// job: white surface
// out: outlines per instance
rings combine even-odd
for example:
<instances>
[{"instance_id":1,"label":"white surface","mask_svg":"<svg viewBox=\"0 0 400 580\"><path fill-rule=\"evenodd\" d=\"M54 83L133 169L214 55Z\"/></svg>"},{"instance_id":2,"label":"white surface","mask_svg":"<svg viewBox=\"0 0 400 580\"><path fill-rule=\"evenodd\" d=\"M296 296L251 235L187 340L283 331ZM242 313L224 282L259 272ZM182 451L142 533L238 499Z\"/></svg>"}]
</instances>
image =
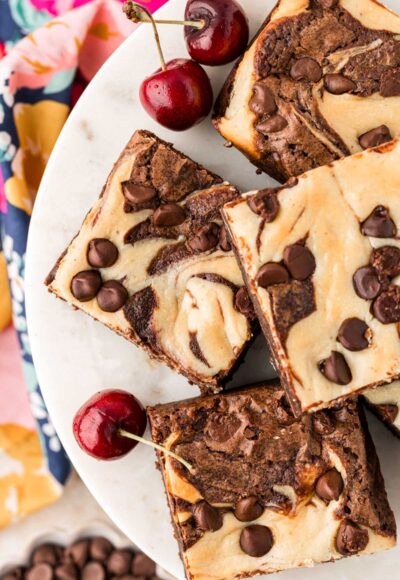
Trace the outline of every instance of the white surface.
<instances>
[{"instance_id":1,"label":"white surface","mask_svg":"<svg viewBox=\"0 0 400 580\"><path fill-rule=\"evenodd\" d=\"M36 203L29 235L26 281L28 322L34 358L41 387L57 430L68 453L83 479L107 513L134 542L171 573L182 578L183 572L172 530L160 474L155 470L153 451L143 446L117 462L97 462L81 452L72 436L71 423L75 411L93 393L109 386L131 390L146 404L182 399L197 394L196 389L164 366L151 364L144 353L81 313L76 313L66 304L49 295L43 285L43 279L79 227L87 211L98 196L114 161L135 129L145 128L172 142L184 152L245 190L272 184L271 178L256 175L254 167L237 151L225 148L221 139L207 121L186 133L172 133L156 125L142 110L137 97L140 81L159 66L149 26L141 26L124 44L105 65L87 89L65 126L49 162ZM278 576L284 580L357 580L366 577L379 580L399 578L400 552L400 548L389 552L359 559L354 558L329 566L321 566L313 570L290 571ZM400 514L400 495L398 488L400 473L400 443L377 425L374 430L393 507ZM238 384L266 377L272 373L265 362L265 346L260 338L236 378ZM167 59L186 55L180 28L159 27ZM241 0L248 12L254 32L274 4L273 0ZM184 11L185 0L171 0L158 13L164 17L181 17ZM209 69L216 94L230 67ZM394 8L396 0L387 3Z\"/></svg>"}]
</instances>

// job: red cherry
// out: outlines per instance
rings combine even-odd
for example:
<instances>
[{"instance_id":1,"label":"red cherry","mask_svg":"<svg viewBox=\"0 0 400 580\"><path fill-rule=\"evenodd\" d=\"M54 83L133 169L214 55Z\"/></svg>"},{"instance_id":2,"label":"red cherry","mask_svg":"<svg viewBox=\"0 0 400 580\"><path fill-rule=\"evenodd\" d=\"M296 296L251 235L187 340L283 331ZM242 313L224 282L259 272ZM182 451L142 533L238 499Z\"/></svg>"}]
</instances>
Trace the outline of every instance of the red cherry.
<instances>
[{"instance_id":1,"label":"red cherry","mask_svg":"<svg viewBox=\"0 0 400 580\"><path fill-rule=\"evenodd\" d=\"M153 74L144 80L140 88L140 99L143 106L150 116L163 126L176 131L185 130L198 123L210 113L213 101L213 94L211 84L207 75L200 65L191 60L185 59L174 59L165 64L165 69L159 69Z\"/></svg>"},{"instance_id":2,"label":"red cherry","mask_svg":"<svg viewBox=\"0 0 400 580\"><path fill-rule=\"evenodd\" d=\"M77 412L73 421L73 433L78 443L83 450L93 457L105 460L114 459L125 455L137 445L137 441L132 440L119 434L120 428L141 437L145 430L147 421L146 414L142 405L132 394L121 390L105 390L91 397Z\"/></svg>"},{"instance_id":3,"label":"red cherry","mask_svg":"<svg viewBox=\"0 0 400 580\"><path fill-rule=\"evenodd\" d=\"M193 59L203 64L211 66L222 65L233 61L245 51L249 38L249 29L248 20L242 7L234 0L189 0L186 7L185 20L190 21L203 21L205 25L201 28L190 26L185 26L185 36L188 52Z\"/></svg>"}]
</instances>

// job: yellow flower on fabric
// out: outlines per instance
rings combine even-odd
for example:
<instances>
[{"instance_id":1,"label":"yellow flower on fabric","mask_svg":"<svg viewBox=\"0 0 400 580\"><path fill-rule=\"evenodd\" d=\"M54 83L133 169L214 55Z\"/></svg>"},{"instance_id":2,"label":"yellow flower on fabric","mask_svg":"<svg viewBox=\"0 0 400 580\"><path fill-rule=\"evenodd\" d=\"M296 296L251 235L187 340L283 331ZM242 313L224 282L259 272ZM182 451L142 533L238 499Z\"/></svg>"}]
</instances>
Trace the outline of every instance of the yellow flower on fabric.
<instances>
[{"instance_id":1,"label":"yellow flower on fabric","mask_svg":"<svg viewBox=\"0 0 400 580\"><path fill-rule=\"evenodd\" d=\"M44 100L35 104L17 104L14 108L14 118L19 141L19 148L12 163L13 176L5 182L5 193L9 202L15 206L31 214L38 188L46 165L51 152L69 113L69 107L64 104L49 100Z\"/></svg>"},{"instance_id":2,"label":"yellow flower on fabric","mask_svg":"<svg viewBox=\"0 0 400 580\"><path fill-rule=\"evenodd\" d=\"M11 321L11 301L8 282L6 265L6 261L3 253L0 251L0 332L6 328Z\"/></svg>"}]
</instances>

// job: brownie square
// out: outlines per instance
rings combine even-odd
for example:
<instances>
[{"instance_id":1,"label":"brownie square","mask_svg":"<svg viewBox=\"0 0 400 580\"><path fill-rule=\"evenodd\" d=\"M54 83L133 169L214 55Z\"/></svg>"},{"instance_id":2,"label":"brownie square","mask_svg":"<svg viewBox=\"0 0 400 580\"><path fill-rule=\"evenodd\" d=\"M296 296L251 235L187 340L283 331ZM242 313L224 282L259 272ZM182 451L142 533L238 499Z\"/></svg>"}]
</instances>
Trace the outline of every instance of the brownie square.
<instances>
[{"instance_id":1,"label":"brownie square","mask_svg":"<svg viewBox=\"0 0 400 580\"><path fill-rule=\"evenodd\" d=\"M236 65L228 78L216 105L214 124L223 137L237 147L257 166L281 182L314 168L389 140L400 133L400 37L400 17L375 0L280 0L241 59Z\"/></svg>"},{"instance_id":2,"label":"brownie square","mask_svg":"<svg viewBox=\"0 0 400 580\"><path fill-rule=\"evenodd\" d=\"M376 452L360 405L353 399L329 409L295 418L286 402L285 391L275 384L263 384L241 390L152 407L148 410L154 442L165 446L189 462L192 467L191 472L175 460L158 453L176 535L188 580L229 580L336 560L346 556L368 554L395 546L396 528L393 514L389 506Z\"/></svg>"},{"instance_id":3,"label":"brownie square","mask_svg":"<svg viewBox=\"0 0 400 580\"><path fill-rule=\"evenodd\" d=\"M85 219L80 231L62 255L46 280L49 291L90 315L145 350L153 358L170 366L206 391L219 391L240 359L251 338L254 313L238 266L221 220L220 209L224 203L239 197L237 190L219 177L191 160L148 131L137 131L130 140L111 172L99 199Z\"/></svg>"},{"instance_id":4,"label":"brownie square","mask_svg":"<svg viewBox=\"0 0 400 580\"><path fill-rule=\"evenodd\" d=\"M327 407L334 401L396 379L400 377L400 342L398 330L400 319L400 245L398 235L400 224L400 141L392 142L309 172L280 188L253 192L225 206L223 213L261 323L273 354L275 364L295 413Z\"/></svg>"},{"instance_id":5,"label":"brownie square","mask_svg":"<svg viewBox=\"0 0 400 580\"><path fill-rule=\"evenodd\" d=\"M393 434L400 438L400 381L395 381L391 384L382 386L377 389L369 390L363 393L363 399L367 406L375 415L379 419L384 423Z\"/></svg>"}]
</instances>

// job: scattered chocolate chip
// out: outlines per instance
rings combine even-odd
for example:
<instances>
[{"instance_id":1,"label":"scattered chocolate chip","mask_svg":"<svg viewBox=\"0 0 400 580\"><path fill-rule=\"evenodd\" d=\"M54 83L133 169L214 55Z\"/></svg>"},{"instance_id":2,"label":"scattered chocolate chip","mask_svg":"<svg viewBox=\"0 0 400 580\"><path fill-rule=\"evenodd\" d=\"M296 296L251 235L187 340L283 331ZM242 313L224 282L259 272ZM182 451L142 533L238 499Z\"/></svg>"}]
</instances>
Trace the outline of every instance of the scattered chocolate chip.
<instances>
[{"instance_id":1,"label":"scattered chocolate chip","mask_svg":"<svg viewBox=\"0 0 400 580\"><path fill-rule=\"evenodd\" d=\"M276 114L265 120L259 123L255 126L256 130L261 133L267 135L271 133L279 132L286 128L288 124L287 120L283 116Z\"/></svg>"},{"instance_id":2,"label":"scattered chocolate chip","mask_svg":"<svg viewBox=\"0 0 400 580\"><path fill-rule=\"evenodd\" d=\"M382 289L382 285L378 275L376 271L373 267L369 266L365 266L358 269L353 276L353 283L355 291L360 298L367 300L371 300L378 296Z\"/></svg>"},{"instance_id":3,"label":"scattered chocolate chip","mask_svg":"<svg viewBox=\"0 0 400 580\"><path fill-rule=\"evenodd\" d=\"M343 355L336 351L332 351L329 357L319 362L318 365L320 372L330 381L337 384L342 385L346 385L352 381L352 375L350 369Z\"/></svg>"},{"instance_id":4,"label":"scattered chocolate chip","mask_svg":"<svg viewBox=\"0 0 400 580\"><path fill-rule=\"evenodd\" d=\"M130 551L121 549L117 549L112 552L107 562L107 569L109 573L115 574L119 576L124 574L128 574L131 570L132 559L132 555ZM154 566L154 564L150 559L150 563L151 561Z\"/></svg>"},{"instance_id":5,"label":"scattered chocolate chip","mask_svg":"<svg viewBox=\"0 0 400 580\"><path fill-rule=\"evenodd\" d=\"M327 411L319 411L313 415L313 429L316 433L320 435L325 436L332 434L335 430L335 423L333 418L329 415Z\"/></svg>"},{"instance_id":6,"label":"scattered chocolate chip","mask_svg":"<svg viewBox=\"0 0 400 580\"><path fill-rule=\"evenodd\" d=\"M395 246L384 246L372 251L371 257L371 264L379 274L383 276L394 277L400 274L400 249Z\"/></svg>"},{"instance_id":7,"label":"scattered chocolate chip","mask_svg":"<svg viewBox=\"0 0 400 580\"><path fill-rule=\"evenodd\" d=\"M101 238L97 238L90 241L88 245L87 258L89 265L95 268L104 268L112 266L116 261L118 257L118 248L109 240Z\"/></svg>"},{"instance_id":8,"label":"scattered chocolate chip","mask_svg":"<svg viewBox=\"0 0 400 580\"><path fill-rule=\"evenodd\" d=\"M222 527L223 523L223 519L221 514L218 509L213 507L206 501L203 500L194 505L193 512L194 517L199 528L204 531L216 531Z\"/></svg>"},{"instance_id":9,"label":"scattered chocolate chip","mask_svg":"<svg viewBox=\"0 0 400 580\"><path fill-rule=\"evenodd\" d=\"M154 224L158 227L166 227L177 226L181 224L185 221L186 217L186 213L184 209L180 205L173 203L167 203L159 206L155 211L152 218Z\"/></svg>"},{"instance_id":10,"label":"scattered chocolate chip","mask_svg":"<svg viewBox=\"0 0 400 580\"><path fill-rule=\"evenodd\" d=\"M361 231L363 235L379 238L392 238L396 236L397 232L397 228L390 216L389 211L385 206L377 206L366 219L365 221L361 223Z\"/></svg>"},{"instance_id":11,"label":"scattered chocolate chip","mask_svg":"<svg viewBox=\"0 0 400 580\"><path fill-rule=\"evenodd\" d=\"M342 521L339 527L336 538L336 548L341 555L346 556L359 553L367 547L369 540L368 531L359 527L359 526L350 520L347 519Z\"/></svg>"},{"instance_id":12,"label":"scattered chocolate chip","mask_svg":"<svg viewBox=\"0 0 400 580\"><path fill-rule=\"evenodd\" d=\"M360 145L364 150L370 148L378 146L383 144L392 140L392 137L389 128L385 125L381 125L361 135L358 140Z\"/></svg>"},{"instance_id":13,"label":"scattered chocolate chip","mask_svg":"<svg viewBox=\"0 0 400 580\"><path fill-rule=\"evenodd\" d=\"M292 277L297 280L303 281L313 274L316 266L315 259L311 251L306 247L300 244L293 244L286 247L284 251L283 258L284 262Z\"/></svg>"},{"instance_id":14,"label":"scattered chocolate chip","mask_svg":"<svg viewBox=\"0 0 400 580\"><path fill-rule=\"evenodd\" d=\"M386 71L381 75L380 82L380 94L384 97L389 97L400 96L400 71L399 67L394 69L390 69Z\"/></svg>"},{"instance_id":15,"label":"scattered chocolate chip","mask_svg":"<svg viewBox=\"0 0 400 580\"><path fill-rule=\"evenodd\" d=\"M234 514L236 518L240 521L245 522L253 521L259 518L263 514L264 510L263 505L259 502L257 497L253 496L248 497L238 501L235 507Z\"/></svg>"},{"instance_id":16,"label":"scattered chocolate chip","mask_svg":"<svg viewBox=\"0 0 400 580\"><path fill-rule=\"evenodd\" d=\"M214 416L209 422L207 426L207 433L210 438L215 441L219 443L224 443L230 440L237 432L241 426L241 422L240 419L232 415L230 415L219 413Z\"/></svg>"},{"instance_id":17,"label":"scattered chocolate chip","mask_svg":"<svg viewBox=\"0 0 400 580\"><path fill-rule=\"evenodd\" d=\"M47 544L39 546L33 553L32 558L32 564L47 563L52 566L56 565L59 561L60 552L58 546Z\"/></svg>"},{"instance_id":18,"label":"scattered chocolate chip","mask_svg":"<svg viewBox=\"0 0 400 580\"><path fill-rule=\"evenodd\" d=\"M89 555L89 540L80 540L67 547L65 553L66 557L74 562L81 569L86 563L88 559Z\"/></svg>"},{"instance_id":19,"label":"scattered chocolate chip","mask_svg":"<svg viewBox=\"0 0 400 580\"><path fill-rule=\"evenodd\" d=\"M196 233L188 242L189 247L196 252L203 252L208 251L214 249L218 245L219 241L219 227L216 223L211 223L200 228Z\"/></svg>"},{"instance_id":20,"label":"scattered chocolate chip","mask_svg":"<svg viewBox=\"0 0 400 580\"><path fill-rule=\"evenodd\" d=\"M125 198L128 203L135 205L142 205L146 204L156 198L157 194L156 190L150 186L146 186L138 185L131 181L126 181L122 183L123 193Z\"/></svg>"},{"instance_id":21,"label":"scattered chocolate chip","mask_svg":"<svg viewBox=\"0 0 400 580\"><path fill-rule=\"evenodd\" d=\"M119 282L115 280L111 280L104 283L97 294L96 299L99 306L102 311L114 313L124 306L128 298L128 293L124 286Z\"/></svg>"},{"instance_id":22,"label":"scattered chocolate chip","mask_svg":"<svg viewBox=\"0 0 400 580\"><path fill-rule=\"evenodd\" d=\"M50 564L44 562L35 565L27 571L25 576L27 580L53 580L53 570Z\"/></svg>"},{"instance_id":23,"label":"scattered chocolate chip","mask_svg":"<svg viewBox=\"0 0 400 580\"><path fill-rule=\"evenodd\" d=\"M97 294L102 284L102 279L100 273L96 270L86 270L78 273L72 278L71 285L71 291L74 297L81 302L85 302L93 299Z\"/></svg>"},{"instance_id":24,"label":"scattered chocolate chip","mask_svg":"<svg viewBox=\"0 0 400 580\"><path fill-rule=\"evenodd\" d=\"M235 307L238 311L249 319L253 319L255 316L254 308L249 294L247 288L243 286L236 292L234 301Z\"/></svg>"},{"instance_id":25,"label":"scattered chocolate chip","mask_svg":"<svg viewBox=\"0 0 400 580\"><path fill-rule=\"evenodd\" d=\"M103 537L97 537L92 539L89 550L90 556L92 558L95 560L103 561L107 559L110 555L114 548L110 541Z\"/></svg>"},{"instance_id":26,"label":"scattered chocolate chip","mask_svg":"<svg viewBox=\"0 0 400 580\"><path fill-rule=\"evenodd\" d=\"M338 341L347 349L351 351L360 351L368 348L370 343L368 333L368 331L371 332L367 324L363 321L355 317L347 319L342 323L338 332Z\"/></svg>"},{"instance_id":27,"label":"scattered chocolate chip","mask_svg":"<svg viewBox=\"0 0 400 580\"><path fill-rule=\"evenodd\" d=\"M259 269L256 277L256 281L259 286L263 288L267 288L268 286L285 283L289 282L289 273L283 265L277 263L272 262L265 264Z\"/></svg>"},{"instance_id":28,"label":"scattered chocolate chip","mask_svg":"<svg viewBox=\"0 0 400 580\"><path fill-rule=\"evenodd\" d=\"M249 107L251 111L258 115L270 115L274 114L277 110L277 106L272 92L265 84L259 83L255 83L253 90L253 95L249 103Z\"/></svg>"},{"instance_id":29,"label":"scattered chocolate chip","mask_svg":"<svg viewBox=\"0 0 400 580\"><path fill-rule=\"evenodd\" d=\"M55 572L55 578L58 580L78 580L79 577L77 567L72 563L65 563L56 567Z\"/></svg>"},{"instance_id":30,"label":"scattered chocolate chip","mask_svg":"<svg viewBox=\"0 0 400 580\"><path fill-rule=\"evenodd\" d=\"M103 565L98 561L92 561L85 565L82 571L82 580L106 580L106 572Z\"/></svg>"},{"instance_id":31,"label":"scattered chocolate chip","mask_svg":"<svg viewBox=\"0 0 400 580\"><path fill-rule=\"evenodd\" d=\"M271 549L273 545L273 536L271 531L268 527L256 524L254 524L244 528L241 533L240 538L240 546L243 551L250 556L255 557L260 557L268 553Z\"/></svg>"},{"instance_id":32,"label":"scattered chocolate chip","mask_svg":"<svg viewBox=\"0 0 400 580\"><path fill-rule=\"evenodd\" d=\"M222 250L222 251L227 252L231 250L232 248L230 239L229 235L225 226L220 227L219 236L219 245Z\"/></svg>"},{"instance_id":33,"label":"scattered chocolate chip","mask_svg":"<svg viewBox=\"0 0 400 580\"><path fill-rule=\"evenodd\" d=\"M372 307L373 314L377 320L383 324L400 323L400 287L395 285L391 285L380 294L375 300Z\"/></svg>"},{"instance_id":34,"label":"scattered chocolate chip","mask_svg":"<svg viewBox=\"0 0 400 580\"><path fill-rule=\"evenodd\" d=\"M150 577L154 575L156 571L156 566L153 560L150 559L147 555L143 554L137 554L132 563L131 571L134 576L141 576Z\"/></svg>"},{"instance_id":35,"label":"scattered chocolate chip","mask_svg":"<svg viewBox=\"0 0 400 580\"><path fill-rule=\"evenodd\" d=\"M318 497L328 502L333 501L337 501L342 493L344 486L343 480L341 474L335 469L331 469L321 476L319 478L316 483L315 487L315 491Z\"/></svg>"},{"instance_id":36,"label":"scattered chocolate chip","mask_svg":"<svg viewBox=\"0 0 400 580\"><path fill-rule=\"evenodd\" d=\"M297 81L302 80L309 81L315 83L319 82L322 77L322 69L317 61L309 57L304 57L297 60L292 66L290 71L290 75L293 80Z\"/></svg>"},{"instance_id":37,"label":"scattered chocolate chip","mask_svg":"<svg viewBox=\"0 0 400 580\"><path fill-rule=\"evenodd\" d=\"M279 201L277 197L275 189L265 189L260 191L256 194L248 199L247 203L251 210L255 213L262 216L266 223L270 223L274 221L279 213L280 207Z\"/></svg>"},{"instance_id":38,"label":"scattered chocolate chip","mask_svg":"<svg viewBox=\"0 0 400 580\"><path fill-rule=\"evenodd\" d=\"M339 95L350 92L354 91L357 87L356 83L350 79L340 74L327 74L324 78L324 85L327 91L335 95Z\"/></svg>"}]
</instances>

